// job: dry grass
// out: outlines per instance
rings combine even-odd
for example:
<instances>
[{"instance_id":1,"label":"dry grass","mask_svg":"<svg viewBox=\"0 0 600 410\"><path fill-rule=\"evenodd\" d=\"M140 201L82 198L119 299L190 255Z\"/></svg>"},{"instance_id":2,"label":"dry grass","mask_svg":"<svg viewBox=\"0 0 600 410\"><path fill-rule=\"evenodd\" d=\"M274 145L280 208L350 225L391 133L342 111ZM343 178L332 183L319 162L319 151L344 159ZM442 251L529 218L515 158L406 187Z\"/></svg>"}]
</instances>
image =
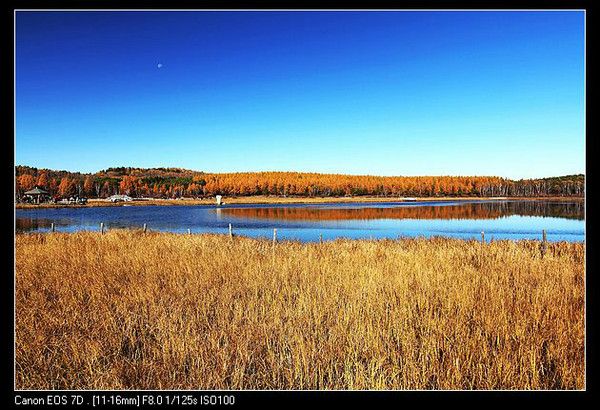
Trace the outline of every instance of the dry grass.
<instances>
[{"instance_id":1,"label":"dry grass","mask_svg":"<svg viewBox=\"0 0 600 410\"><path fill-rule=\"evenodd\" d=\"M16 243L16 388L65 389L166 389L584 389L584 244L551 243L545 258L540 258L539 241L500 241L482 245L478 242L444 239L365 241L339 240L322 244L278 243L274 249L269 241L208 235L186 235L113 231L103 235L96 233L17 234Z\"/></svg>"}]
</instances>

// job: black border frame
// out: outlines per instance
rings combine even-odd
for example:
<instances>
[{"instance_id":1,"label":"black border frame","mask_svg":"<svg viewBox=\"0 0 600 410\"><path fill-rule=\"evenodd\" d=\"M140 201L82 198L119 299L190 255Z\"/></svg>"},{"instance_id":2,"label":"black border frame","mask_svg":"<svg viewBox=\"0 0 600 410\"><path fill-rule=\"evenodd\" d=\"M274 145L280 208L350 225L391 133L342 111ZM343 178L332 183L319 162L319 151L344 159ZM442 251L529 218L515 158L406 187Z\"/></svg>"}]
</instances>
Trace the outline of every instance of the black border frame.
<instances>
[{"instance_id":1,"label":"black border frame","mask_svg":"<svg viewBox=\"0 0 600 410\"><path fill-rule=\"evenodd\" d=\"M3 6L2 19L3 39L1 69L3 107L12 107L1 111L8 114L2 124L9 144L2 152L8 159L0 163L3 174L8 181L14 181L15 164L14 151L14 65L8 62L14 62L14 11L30 9L263 9L468 9L573 9L586 11L586 190L586 200L586 390L580 391L405 391L119 391L14 391L14 326L12 313L14 309L14 201L12 189L3 190L2 212L12 217L12 228L2 229L2 235L12 247L9 258L1 258L6 267L1 279L3 317L8 318L2 328L0 363L2 379L2 402L16 408L15 397L45 397L49 395L80 395L91 403L93 395L119 395L129 397L146 394L192 395L197 398L204 395L235 395L235 405L227 407L292 404L302 406L317 404L332 404L366 406L428 405L438 401L444 406L475 399L503 404L532 404L541 400L555 404L580 405L597 397L595 374L596 350L595 308L596 264L593 235L588 235L595 218L593 209L595 202L593 184L595 173L592 168L598 149L592 111L594 106L591 88L595 66L594 20L595 12L590 10L591 1L577 0L487 0L428 0L376 1L360 4L351 2L311 1L278 2L270 0L241 1L235 0L220 3L215 1L176 0L171 2L155 0L60 0L51 2L42 0L12 0Z\"/></svg>"}]
</instances>

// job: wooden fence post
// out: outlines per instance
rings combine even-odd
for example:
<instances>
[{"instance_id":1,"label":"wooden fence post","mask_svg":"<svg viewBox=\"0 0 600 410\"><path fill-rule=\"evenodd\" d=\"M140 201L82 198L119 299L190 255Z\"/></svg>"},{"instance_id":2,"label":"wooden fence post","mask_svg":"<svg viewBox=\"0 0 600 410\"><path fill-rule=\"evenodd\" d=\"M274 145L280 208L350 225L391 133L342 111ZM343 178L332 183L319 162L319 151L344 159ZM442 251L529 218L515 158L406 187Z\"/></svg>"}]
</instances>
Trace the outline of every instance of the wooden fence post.
<instances>
[{"instance_id":1,"label":"wooden fence post","mask_svg":"<svg viewBox=\"0 0 600 410\"><path fill-rule=\"evenodd\" d=\"M190 236L191 234L191 229L188 228L187 231Z\"/></svg>"},{"instance_id":2,"label":"wooden fence post","mask_svg":"<svg viewBox=\"0 0 600 410\"><path fill-rule=\"evenodd\" d=\"M230 222L229 224L229 238L233 238L232 228L232 224Z\"/></svg>"},{"instance_id":3,"label":"wooden fence post","mask_svg":"<svg viewBox=\"0 0 600 410\"><path fill-rule=\"evenodd\" d=\"M322 234L320 234L319 237L319 243L322 244L323 242Z\"/></svg>"},{"instance_id":4,"label":"wooden fence post","mask_svg":"<svg viewBox=\"0 0 600 410\"><path fill-rule=\"evenodd\" d=\"M102 235L104 232L104 224L102 221L100 224L100 231Z\"/></svg>"},{"instance_id":5,"label":"wooden fence post","mask_svg":"<svg viewBox=\"0 0 600 410\"><path fill-rule=\"evenodd\" d=\"M143 233L146 233L147 231L147 225L145 222L143 225Z\"/></svg>"},{"instance_id":6,"label":"wooden fence post","mask_svg":"<svg viewBox=\"0 0 600 410\"><path fill-rule=\"evenodd\" d=\"M277 230L278 229L274 228L273 233L272 252L272 263L274 267L275 265L275 253L277 237Z\"/></svg>"},{"instance_id":7,"label":"wooden fence post","mask_svg":"<svg viewBox=\"0 0 600 410\"><path fill-rule=\"evenodd\" d=\"M55 224L53 223L51 223L51 232L55 232Z\"/></svg>"},{"instance_id":8,"label":"wooden fence post","mask_svg":"<svg viewBox=\"0 0 600 410\"><path fill-rule=\"evenodd\" d=\"M483 255L485 240L485 234L483 230L481 233L481 243L479 257L479 267L481 268L483 265L484 255Z\"/></svg>"},{"instance_id":9,"label":"wooden fence post","mask_svg":"<svg viewBox=\"0 0 600 410\"><path fill-rule=\"evenodd\" d=\"M542 259L545 255L547 250L547 239L546 230L542 230L542 242L540 247L541 255Z\"/></svg>"}]
</instances>

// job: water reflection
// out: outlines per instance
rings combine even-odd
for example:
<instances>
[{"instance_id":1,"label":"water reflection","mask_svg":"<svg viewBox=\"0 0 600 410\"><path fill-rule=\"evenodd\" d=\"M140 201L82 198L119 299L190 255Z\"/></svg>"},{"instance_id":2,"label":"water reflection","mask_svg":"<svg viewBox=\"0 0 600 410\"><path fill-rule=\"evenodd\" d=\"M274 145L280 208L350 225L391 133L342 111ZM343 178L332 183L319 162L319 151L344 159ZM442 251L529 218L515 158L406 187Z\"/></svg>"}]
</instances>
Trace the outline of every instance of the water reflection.
<instances>
[{"instance_id":1,"label":"water reflection","mask_svg":"<svg viewBox=\"0 0 600 410\"><path fill-rule=\"evenodd\" d=\"M303 221L397 219L496 219L512 215L554 217L580 220L584 220L584 202L511 201L505 202L487 202L465 203L446 205L430 205L383 207L341 208L321 207L272 207L250 208L229 208L217 210L219 217L222 213L239 218L272 219Z\"/></svg>"},{"instance_id":2,"label":"water reflection","mask_svg":"<svg viewBox=\"0 0 600 410\"><path fill-rule=\"evenodd\" d=\"M43 229L49 229L53 221L50 219L23 218L22 218L17 218L15 222L16 222L15 226L17 231L33 231Z\"/></svg>"},{"instance_id":3,"label":"water reflection","mask_svg":"<svg viewBox=\"0 0 600 410\"><path fill-rule=\"evenodd\" d=\"M437 201L433 202L395 203L354 203L254 205L204 206L150 206L16 209L16 231L21 232L48 232L53 222L57 232L73 232L83 230L98 231L101 222L106 229L125 228L140 229L145 223L153 231L187 233L188 229L193 233L209 232L227 235L229 223L237 235L257 237L272 237L273 229L278 228L278 238L307 241L332 240L338 238L388 238L425 236L429 237L438 235L468 239L479 238L482 230L491 239L536 239L546 229L549 240L584 241L585 237L584 202L516 201L504 201L486 202L481 201L449 202Z\"/></svg>"}]
</instances>

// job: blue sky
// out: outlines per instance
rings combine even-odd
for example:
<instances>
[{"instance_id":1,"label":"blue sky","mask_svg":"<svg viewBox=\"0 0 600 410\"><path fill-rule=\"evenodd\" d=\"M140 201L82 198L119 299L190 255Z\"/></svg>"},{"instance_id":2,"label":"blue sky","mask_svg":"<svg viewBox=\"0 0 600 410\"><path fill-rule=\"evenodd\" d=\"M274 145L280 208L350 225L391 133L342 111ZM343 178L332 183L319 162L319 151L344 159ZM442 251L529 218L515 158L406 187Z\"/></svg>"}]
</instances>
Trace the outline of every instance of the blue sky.
<instances>
[{"instance_id":1,"label":"blue sky","mask_svg":"<svg viewBox=\"0 0 600 410\"><path fill-rule=\"evenodd\" d=\"M584 12L540 12L16 12L16 164L92 173L112 166L159 167L171 166L213 172L276 170L388 175L495 175L513 178L541 177L585 172L584 64Z\"/></svg>"}]
</instances>

